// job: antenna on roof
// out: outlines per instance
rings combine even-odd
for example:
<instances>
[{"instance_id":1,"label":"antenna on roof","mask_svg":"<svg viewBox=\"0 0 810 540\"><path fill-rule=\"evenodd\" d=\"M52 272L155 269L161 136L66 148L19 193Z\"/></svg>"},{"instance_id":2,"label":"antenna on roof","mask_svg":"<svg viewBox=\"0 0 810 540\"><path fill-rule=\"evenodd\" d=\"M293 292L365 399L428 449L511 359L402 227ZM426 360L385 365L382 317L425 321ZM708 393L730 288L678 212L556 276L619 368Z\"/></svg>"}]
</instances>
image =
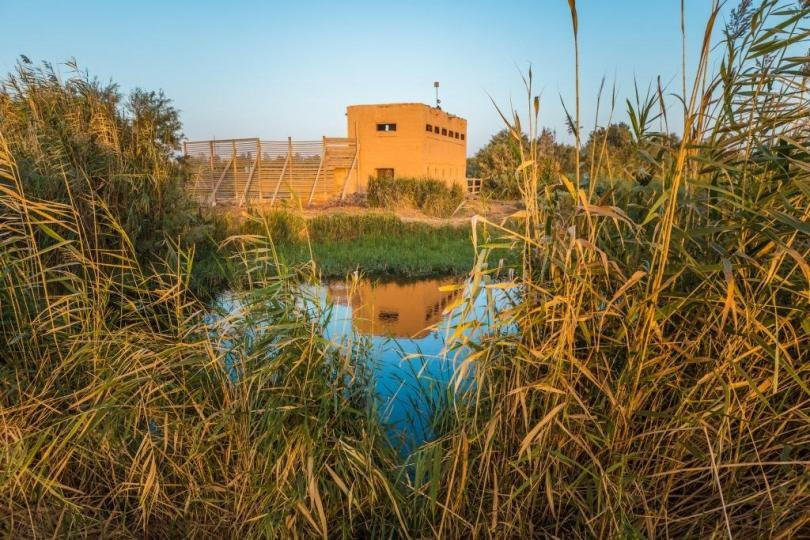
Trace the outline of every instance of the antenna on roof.
<instances>
[{"instance_id":1,"label":"antenna on roof","mask_svg":"<svg viewBox=\"0 0 810 540\"><path fill-rule=\"evenodd\" d=\"M436 97L436 107L437 109L441 109L440 105L441 101L439 98L439 81L435 81L433 85L435 89Z\"/></svg>"}]
</instances>

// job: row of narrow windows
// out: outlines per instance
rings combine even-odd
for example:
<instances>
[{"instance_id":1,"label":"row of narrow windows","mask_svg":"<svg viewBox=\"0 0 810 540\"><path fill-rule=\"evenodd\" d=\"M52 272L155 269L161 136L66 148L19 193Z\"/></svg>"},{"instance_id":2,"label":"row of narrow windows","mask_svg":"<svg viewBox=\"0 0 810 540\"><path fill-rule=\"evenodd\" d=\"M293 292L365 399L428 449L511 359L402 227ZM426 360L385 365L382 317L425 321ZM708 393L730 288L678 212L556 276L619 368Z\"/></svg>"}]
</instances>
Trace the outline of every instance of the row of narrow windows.
<instances>
[{"instance_id":1,"label":"row of narrow windows","mask_svg":"<svg viewBox=\"0 0 810 540\"><path fill-rule=\"evenodd\" d=\"M452 138L461 140L465 140L465 134L458 132L435 126L431 124L426 124L426 131L431 133L440 134L444 136L448 136Z\"/></svg>"},{"instance_id":2,"label":"row of narrow windows","mask_svg":"<svg viewBox=\"0 0 810 540\"><path fill-rule=\"evenodd\" d=\"M430 178L440 179L455 178L459 178L459 168L451 168L453 167L447 169L443 168L433 167L433 170L431 174L431 167L427 166L427 176Z\"/></svg>"},{"instance_id":3,"label":"row of narrow windows","mask_svg":"<svg viewBox=\"0 0 810 540\"><path fill-rule=\"evenodd\" d=\"M427 170L427 176L430 178L443 179L447 178L445 173L449 171L450 178L456 178L460 176L460 172L458 168L440 169L438 167L434 167L431 175L431 169L428 165ZM395 175L393 168L375 168L375 175L377 179L394 179Z\"/></svg>"},{"instance_id":4,"label":"row of narrow windows","mask_svg":"<svg viewBox=\"0 0 810 540\"><path fill-rule=\"evenodd\" d=\"M465 141L465 134L430 124L426 124L426 131L432 133L438 134L459 140ZM378 132L397 132L397 123L379 123L375 125Z\"/></svg>"}]
</instances>

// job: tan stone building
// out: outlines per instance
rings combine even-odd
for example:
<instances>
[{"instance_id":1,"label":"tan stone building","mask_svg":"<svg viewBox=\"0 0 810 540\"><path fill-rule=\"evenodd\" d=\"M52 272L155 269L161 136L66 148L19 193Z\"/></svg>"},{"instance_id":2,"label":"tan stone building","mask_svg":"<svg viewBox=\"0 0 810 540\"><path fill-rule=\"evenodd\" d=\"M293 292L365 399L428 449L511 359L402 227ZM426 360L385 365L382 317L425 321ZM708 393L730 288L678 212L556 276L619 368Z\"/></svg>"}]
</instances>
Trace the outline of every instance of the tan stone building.
<instances>
[{"instance_id":1,"label":"tan stone building","mask_svg":"<svg viewBox=\"0 0 810 540\"><path fill-rule=\"evenodd\" d=\"M445 112L438 108L419 103L397 103L393 104L357 105L347 107L348 137L357 140L358 155L356 184L349 187L349 192L365 192L369 177L398 177L429 178L443 180L450 186L456 184L466 188L467 120Z\"/></svg>"},{"instance_id":2,"label":"tan stone building","mask_svg":"<svg viewBox=\"0 0 810 540\"><path fill-rule=\"evenodd\" d=\"M316 141L264 140L257 138L226 139L184 142L184 150L192 175L189 189L196 200L210 204L235 204L239 205L274 204L279 200L296 199L308 205L367 191L369 178L376 177L431 179L442 180L449 186L458 185L466 191L467 120L419 102L394 104L356 105L347 107L347 134L346 138L326 137Z\"/></svg>"}]
</instances>

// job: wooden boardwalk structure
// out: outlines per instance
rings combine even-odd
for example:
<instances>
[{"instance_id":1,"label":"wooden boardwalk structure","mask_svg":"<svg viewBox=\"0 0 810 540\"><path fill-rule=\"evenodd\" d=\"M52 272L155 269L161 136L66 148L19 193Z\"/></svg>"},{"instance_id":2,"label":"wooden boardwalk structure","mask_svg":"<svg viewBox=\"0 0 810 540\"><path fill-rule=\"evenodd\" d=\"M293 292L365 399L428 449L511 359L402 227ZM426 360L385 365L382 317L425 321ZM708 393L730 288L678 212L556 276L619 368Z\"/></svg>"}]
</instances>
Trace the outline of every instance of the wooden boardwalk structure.
<instances>
[{"instance_id":1,"label":"wooden boardwalk structure","mask_svg":"<svg viewBox=\"0 0 810 540\"><path fill-rule=\"evenodd\" d=\"M350 181L357 182L358 159L358 145L355 139L325 137L319 141L264 141L257 138L184 142L185 157L192 170L190 193L201 204L231 204L241 206L272 204L282 200L297 200L306 205L335 198L344 198Z\"/></svg>"}]
</instances>

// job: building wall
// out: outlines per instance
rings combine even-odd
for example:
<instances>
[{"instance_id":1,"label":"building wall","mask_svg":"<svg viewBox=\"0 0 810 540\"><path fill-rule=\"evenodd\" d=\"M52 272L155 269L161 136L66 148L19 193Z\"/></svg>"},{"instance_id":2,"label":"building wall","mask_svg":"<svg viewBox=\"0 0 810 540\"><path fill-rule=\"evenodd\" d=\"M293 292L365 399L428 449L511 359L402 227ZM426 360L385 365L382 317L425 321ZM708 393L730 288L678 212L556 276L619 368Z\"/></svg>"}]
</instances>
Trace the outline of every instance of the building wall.
<instances>
[{"instance_id":1,"label":"building wall","mask_svg":"<svg viewBox=\"0 0 810 540\"><path fill-rule=\"evenodd\" d=\"M466 141L467 123L465 119L448 114L435 108L425 107L425 115L422 129L425 140L423 157L426 177L445 180L450 187L454 183L459 184L462 188L466 188L466 165L467 145ZM425 124L429 124L442 130L447 129L449 135L444 135L441 131L437 134L426 131ZM457 134L457 138L449 136L450 132Z\"/></svg>"},{"instance_id":2,"label":"building wall","mask_svg":"<svg viewBox=\"0 0 810 540\"><path fill-rule=\"evenodd\" d=\"M454 279L435 279L405 284L389 283L372 285L369 281L361 281L354 290L341 283L333 283L328 288L330 298L334 303L352 306L352 324L355 330L363 335L422 338L430 332L426 329L440 321L444 308L459 295L460 291L447 292L441 291L440 287L454 283Z\"/></svg>"},{"instance_id":3,"label":"building wall","mask_svg":"<svg viewBox=\"0 0 810 540\"><path fill-rule=\"evenodd\" d=\"M411 103L407 104L358 105L347 107L348 137L357 139L359 151L357 181L349 190L365 192L369 177L376 176L379 169L393 169L395 177L431 178L444 180L449 186L456 182L463 187L466 180L466 120L424 104ZM396 124L396 131L378 131L378 124ZM428 125L434 130L429 132Z\"/></svg>"}]
</instances>

